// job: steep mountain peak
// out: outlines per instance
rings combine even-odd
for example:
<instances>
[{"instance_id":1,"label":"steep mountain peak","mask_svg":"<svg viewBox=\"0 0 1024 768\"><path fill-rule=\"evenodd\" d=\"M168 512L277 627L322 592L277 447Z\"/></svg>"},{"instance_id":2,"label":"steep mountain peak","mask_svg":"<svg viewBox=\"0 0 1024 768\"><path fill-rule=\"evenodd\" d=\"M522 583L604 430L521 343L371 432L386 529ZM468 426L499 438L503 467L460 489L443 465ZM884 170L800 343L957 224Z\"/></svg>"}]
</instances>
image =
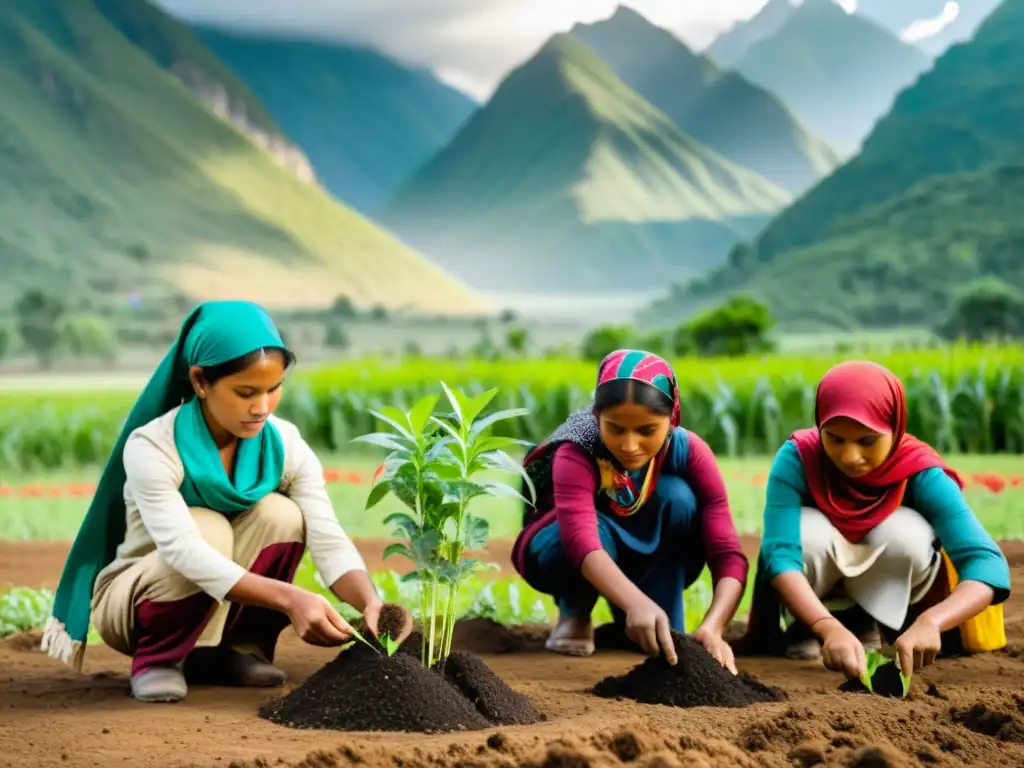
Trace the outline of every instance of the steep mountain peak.
<instances>
[{"instance_id":1,"label":"steep mountain peak","mask_svg":"<svg viewBox=\"0 0 1024 768\"><path fill-rule=\"evenodd\" d=\"M771 0L754 16L747 20L737 22L723 32L719 36L705 52L709 56L716 62L724 66L730 66L738 60L752 44L772 35L780 29L792 13L794 9L792 0Z\"/></svg>"},{"instance_id":2,"label":"steep mountain peak","mask_svg":"<svg viewBox=\"0 0 1024 768\"><path fill-rule=\"evenodd\" d=\"M613 14L606 21L620 26L635 25L644 27L648 26L652 26L647 18L631 7L620 4L616 8Z\"/></svg>"},{"instance_id":3,"label":"steep mountain peak","mask_svg":"<svg viewBox=\"0 0 1024 768\"><path fill-rule=\"evenodd\" d=\"M516 100L530 92L530 99L542 103L563 99L567 92L586 98L588 93L595 92L618 94L628 90L623 87L607 64L585 45L566 32L552 35L532 57L510 73L495 91L488 106L508 100Z\"/></svg>"},{"instance_id":4,"label":"steep mountain peak","mask_svg":"<svg viewBox=\"0 0 1024 768\"><path fill-rule=\"evenodd\" d=\"M591 47L605 59L603 49L612 46L622 49L628 46L644 45L655 48L655 52L671 50L678 56L687 56L697 62L701 57L695 53L680 39L669 31L649 21L645 16L630 8L620 5L612 16L606 19L589 23L578 23L573 26L569 34Z\"/></svg>"}]
</instances>

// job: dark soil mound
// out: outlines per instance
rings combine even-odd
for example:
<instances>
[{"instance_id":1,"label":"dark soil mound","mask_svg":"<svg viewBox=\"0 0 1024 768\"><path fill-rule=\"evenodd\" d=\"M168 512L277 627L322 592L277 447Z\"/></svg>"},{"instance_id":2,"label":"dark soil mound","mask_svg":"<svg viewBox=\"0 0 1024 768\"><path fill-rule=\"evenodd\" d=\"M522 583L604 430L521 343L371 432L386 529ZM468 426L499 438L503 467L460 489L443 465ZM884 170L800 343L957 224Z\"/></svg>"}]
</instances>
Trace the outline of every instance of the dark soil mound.
<instances>
[{"instance_id":1,"label":"dark soil mound","mask_svg":"<svg viewBox=\"0 0 1024 768\"><path fill-rule=\"evenodd\" d=\"M544 652L544 644L551 629L547 624L527 624L511 627L503 625L490 619L479 618L460 621L456 623L453 638L453 650L465 651L476 654L495 654L537 652Z\"/></svg>"},{"instance_id":2,"label":"dark soil mound","mask_svg":"<svg viewBox=\"0 0 1024 768\"><path fill-rule=\"evenodd\" d=\"M463 651L454 651L444 663L444 677L475 705L478 711L492 723L499 725L532 724L546 719L533 706L529 699L513 690L478 657Z\"/></svg>"},{"instance_id":3,"label":"dark soil mound","mask_svg":"<svg viewBox=\"0 0 1024 768\"><path fill-rule=\"evenodd\" d=\"M492 725L458 691L434 671L424 668L414 656L402 653L389 657L359 643L344 651L285 697L268 702L260 710L260 716L273 722L299 729L329 729L355 731L443 732L484 729Z\"/></svg>"},{"instance_id":4,"label":"dark soil mound","mask_svg":"<svg viewBox=\"0 0 1024 768\"><path fill-rule=\"evenodd\" d=\"M879 696L894 698L903 698L903 685L899 670L895 663L888 663L876 669L872 678L873 692ZM846 693L871 693L858 678L851 678L839 686L839 691Z\"/></svg>"},{"instance_id":5,"label":"dark soil mound","mask_svg":"<svg viewBox=\"0 0 1024 768\"><path fill-rule=\"evenodd\" d=\"M452 642L452 651L464 651L479 655L537 652L545 652L544 644L552 627L545 624L530 624L508 627L490 619L478 618L458 621L455 626ZM408 643L414 636L418 637L422 631L420 623L416 621ZM419 654L418 644L414 653Z\"/></svg>"},{"instance_id":6,"label":"dark soil mound","mask_svg":"<svg viewBox=\"0 0 1024 768\"><path fill-rule=\"evenodd\" d=\"M702 646L686 635L673 633L678 656L678 665L670 666L662 656L649 658L623 676L604 678L593 689L593 693L604 698L627 698L638 702L682 707L705 706L740 707L756 703L785 700L788 696L779 689L770 687L747 675L735 676L721 666Z\"/></svg>"}]
</instances>

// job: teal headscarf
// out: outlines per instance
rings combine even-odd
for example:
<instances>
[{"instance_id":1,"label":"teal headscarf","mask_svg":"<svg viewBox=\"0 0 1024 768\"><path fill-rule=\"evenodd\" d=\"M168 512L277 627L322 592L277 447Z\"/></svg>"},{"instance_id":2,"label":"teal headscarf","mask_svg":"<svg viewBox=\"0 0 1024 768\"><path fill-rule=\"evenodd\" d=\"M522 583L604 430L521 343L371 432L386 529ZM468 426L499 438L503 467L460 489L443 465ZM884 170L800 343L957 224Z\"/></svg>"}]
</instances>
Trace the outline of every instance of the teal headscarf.
<instances>
[{"instance_id":1,"label":"teal headscarf","mask_svg":"<svg viewBox=\"0 0 1024 768\"><path fill-rule=\"evenodd\" d=\"M286 348L269 314L257 304L239 301L207 302L196 307L183 322L179 335L143 390L131 410L101 476L96 492L70 551L56 594L52 614L44 629L42 650L81 670L89 628L93 588L98 574L113 560L126 532L126 512L123 495L126 476L123 461L124 445L132 432L180 405L174 426L175 443L183 464L185 479L180 491L188 505L206 507L231 517L249 509L279 486L283 471L284 451L280 434L272 424L266 423L258 436L238 442L234 479L228 477L188 377L191 366L212 367L264 348Z\"/></svg>"}]
</instances>

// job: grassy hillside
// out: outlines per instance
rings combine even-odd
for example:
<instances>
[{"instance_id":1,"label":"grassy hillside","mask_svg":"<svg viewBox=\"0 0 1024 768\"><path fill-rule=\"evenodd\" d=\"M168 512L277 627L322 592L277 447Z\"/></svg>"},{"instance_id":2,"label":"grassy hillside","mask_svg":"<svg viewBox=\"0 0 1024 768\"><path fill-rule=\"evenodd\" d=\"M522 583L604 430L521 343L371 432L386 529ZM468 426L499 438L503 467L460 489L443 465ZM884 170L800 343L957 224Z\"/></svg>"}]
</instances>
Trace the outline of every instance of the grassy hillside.
<instances>
[{"instance_id":1,"label":"grassy hillside","mask_svg":"<svg viewBox=\"0 0 1024 768\"><path fill-rule=\"evenodd\" d=\"M196 33L210 49L248 84L289 136L301 146L310 159L322 183L334 195L362 212L373 211L454 135L460 125L476 108L476 104L463 94L439 82L428 70L409 69L370 49L242 34L199 28Z\"/></svg>"},{"instance_id":2,"label":"grassy hillside","mask_svg":"<svg viewBox=\"0 0 1024 768\"><path fill-rule=\"evenodd\" d=\"M184 294L197 299L241 295L273 305L325 304L342 292L361 302L455 311L478 304L467 290L382 231L276 164L268 154L197 102L178 80L165 72L151 53L130 42L92 3L81 0L10 0L0 10L0 189L0 260L6 268L0 299L7 300L30 284L42 283L71 297Z\"/></svg>"},{"instance_id":3,"label":"grassy hillside","mask_svg":"<svg viewBox=\"0 0 1024 768\"><path fill-rule=\"evenodd\" d=\"M777 217L750 248L738 248L731 256L731 265L688 289L680 288L654 311L660 315L684 312L684 308L740 288L768 296L783 316L794 317L809 312L842 324L884 325L894 318L904 322L933 322L950 310L953 294L969 279L991 274L1024 288L1024 231L1018 211L1024 203L1024 139L1018 127L1024 122L1024 96L1019 79L1024 67L1024 52L1019 43L1024 31L1024 0L1007 0L978 31L972 43L951 48L917 84L900 95L891 114L882 120L856 157ZM798 284L807 298L798 309L789 300Z\"/></svg>"},{"instance_id":4,"label":"grassy hillside","mask_svg":"<svg viewBox=\"0 0 1024 768\"><path fill-rule=\"evenodd\" d=\"M628 86L674 121L683 131L736 164L751 169L797 195L839 165L839 157L822 139L810 133L776 97L736 73L724 71L706 57L696 55L674 35L652 24L635 11L621 7L609 20L575 26L570 33L603 59Z\"/></svg>"},{"instance_id":5,"label":"grassy hillside","mask_svg":"<svg viewBox=\"0 0 1024 768\"><path fill-rule=\"evenodd\" d=\"M755 233L769 213L787 202L788 194L760 176L732 164L681 132L668 118L627 87L596 55L568 35L557 35L529 62L507 76L488 104L475 114L448 145L397 194L381 220L440 264L477 287L527 291L648 289L659 281L686 278L720 262L741 232Z\"/></svg>"},{"instance_id":6,"label":"grassy hillside","mask_svg":"<svg viewBox=\"0 0 1024 768\"><path fill-rule=\"evenodd\" d=\"M735 68L750 80L775 94L803 121L841 151L852 153L877 120L889 110L896 94L930 66L931 60L919 49L903 42L886 29L860 16L847 14L830 0L807 0L795 9L776 33L753 44L735 64Z\"/></svg>"},{"instance_id":7,"label":"grassy hillside","mask_svg":"<svg viewBox=\"0 0 1024 768\"><path fill-rule=\"evenodd\" d=\"M711 60L724 67L732 67L747 51L753 44L774 34L785 24L793 10L792 0L769 0L759 12L749 19L738 22L719 35L705 53Z\"/></svg>"}]
</instances>

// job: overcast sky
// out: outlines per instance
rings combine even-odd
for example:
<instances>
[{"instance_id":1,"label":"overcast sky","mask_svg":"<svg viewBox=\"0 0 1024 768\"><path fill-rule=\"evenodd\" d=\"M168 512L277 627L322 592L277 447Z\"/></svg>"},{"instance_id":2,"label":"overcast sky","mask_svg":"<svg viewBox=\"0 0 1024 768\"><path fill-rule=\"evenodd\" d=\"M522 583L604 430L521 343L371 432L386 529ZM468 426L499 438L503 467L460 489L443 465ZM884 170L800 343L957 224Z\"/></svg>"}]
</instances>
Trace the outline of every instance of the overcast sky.
<instances>
[{"instance_id":1,"label":"overcast sky","mask_svg":"<svg viewBox=\"0 0 1024 768\"><path fill-rule=\"evenodd\" d=\"M633 8L658 25L671 30L695 49L704 49L722 29L756 14L767 0L156 0L169 11L186 20L233 28L283 32L305 36L366 43L408 64L428 67L445 81L479 99L485 99L504 75L531 55L552 33L568 30L576 21L589 22L609 17L620 3ZM856 0L833 0L850 11L856 7Z\"/></svg>"}]
</instances>

